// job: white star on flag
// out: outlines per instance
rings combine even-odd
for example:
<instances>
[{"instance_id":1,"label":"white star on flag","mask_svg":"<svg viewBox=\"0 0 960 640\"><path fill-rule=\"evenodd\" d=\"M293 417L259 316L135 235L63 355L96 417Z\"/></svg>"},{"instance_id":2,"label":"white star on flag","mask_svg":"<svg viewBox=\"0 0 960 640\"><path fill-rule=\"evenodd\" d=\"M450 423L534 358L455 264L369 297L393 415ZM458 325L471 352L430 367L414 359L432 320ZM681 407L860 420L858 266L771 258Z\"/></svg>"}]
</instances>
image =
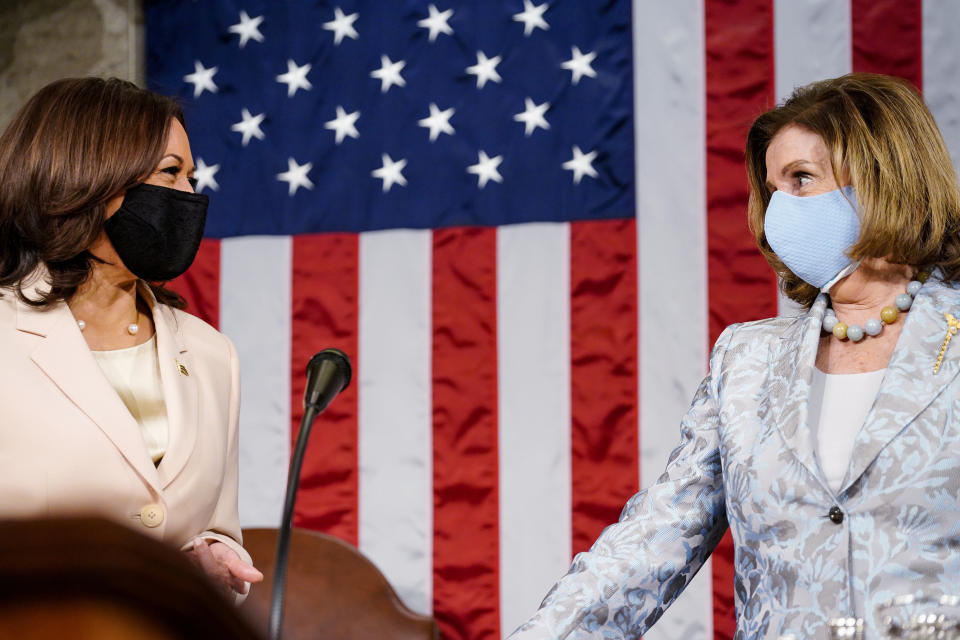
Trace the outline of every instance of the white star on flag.
<instances>
[{"instance_id":1,"label":"white star on flag","mask_svg":"<svg viewBox=\"0 0 960 640\"><path fill-rule=\"evenodd\" d=\"M195 60L195 71L183 77L184 81L194 84L194 93L193 97L196 98L200 96L204 90L216 93L218 88L213 81L214 74L218 71L218 67L205 68L199 60Z\"/></svg>"},{"instance_id":2,"label":"white star on flag","mask_svg":"<svg viewBox=\"0 0 960 640\"><path fill-rule=\"evenodd\" d=\"M405 86L406 82L399 72L405 67L405 60L400 60L393 63L387 55L381 55L381 67L371 72L370 76L374 78L380 79L382 83L381 90L384 93L389 90L391 86L396 85L401 87Z\"/></svg>"},{"instance_id":3,"label":"white star on flag","mask_svg":"<svg viewBox=\"0 0 960 640\"><path fill-rule=\"evenodd\" d=\"M503 183L503 178L497 169L503 160L503 155L499 155L492 158L488 157L484 150L478 151L478 160L477 164L468 166L466 171L471 174L477 175L478 179L478 188L482 189L490 179L498 183Z\"/></svg>"},{"instance_id":4,"label":"white star on flag","mask_svg":"<svg viewBox=\"0 0 960 640\"><path fill-rule=\"evenodd\" d=\"M242 133L242 146L246 146L252 137L262 140L265 136L260 126L265 117L264 112L253 117L247 108L242 108L242 121L232 125L230 130Z\"/></svg>"},{"instance_id":5,"label":"white star on flag","mask_svg":"<svg viewBox=\"0 0 960 640\"><path fill-rule=\"evenodd\" d=\"M476 76L477 88L482 89L488 80L499 83L503 80L496 69L497 65L501 62L501 56L497 56L488 59L482 51L477 51L477 63L466 68L467 73Z\"/></svg>"},{"instance_id":6,"label":"white star on flag","mask_svg":"<svg viewBox=\"0 0 960 640\"><path fill-rule=\"evenodd\" d=\"M196 185L194 189L194 193L201 193L203 189L208 187L214 191L219 190L219 185L214 176L220 168L219 164L208 166L203 159L198 157L194 173L194 178L196 181Z\"/></svg>"},{"instance_id":7,"label":"white star on flag","mask_svg":"<svg viewBox=\"0 0 960 640\"><path fill-rule=\"evenodd\" d=\"M335 131L335 143L339 145L347 136L354 138L359 138L359 133L354 125L360 116L360 110L348 114L339 104L336 108L336 118L325 122L324 128Z\"/></svg>"},{"instance_id":8,"label":"white star on flag","mask_svg":"<svg viewBox=\"0 0 960 640\"><path fill-rule=\"evenodd\" d=\"M287 62L288 68L287 72L276 76L276 82L285 83L288 85L288 97L292 97L298 89L302 89L307 90L312 89L312 85L306 77L310 70L312 65L308 63L302 66L298 66L291 58Z\"/></svg>"},{"instance_id":9,"label":"white star on flag","mask_svg":"<svg viewBox=\"0 0 960 640\"><path fill-rule=\"evenodd\" d=\"M591 151L585 155L577 145L572 146L573 158L561 164L563 169L573 171L573 183L578 185L584 175L595 178L599 175L592 165L593 160L597 157L597 151Z\"/></svg>"},{"instance_id":10,"label":"white star on flag","mask_svg":"<svg viewBox=\"0 0 960 640\"><path fill-rule=\"evenodd\" d=\"M454 11L450 9L442 12L438 11L434 4L428 6L430 16L418 21L418 26L429 29L429 41L433 43L440 33L451 35L455 33L448 23L449 18L453 15Z\"/></svg>"},{"instance_id":11,"label":"white star on flag","mask_svg":"<svg viewBox=\"0 0 960 640\"><path fill-rule=\"evenodd\" d=\"M308 162L303 165L299 165L291 156L288 160L288 170L276 175L277 180L287 182L289 186L289 195L293 196L297 191L301 187L312 190L314 185L307 175L312 168L312 163Z\"/></svg>"},{"instance_id":12,"label":"white star on flag","mask_svg":"<svg viewBox=\"0 0 960 640\"><path fill-rule=\"evenodd\" d=\"M323 23L323 28L334 32L334 42L335 46L340 44L344 37L348 37L352 39L358 39L358 33L352 25L357 20L359 13L354 13L349 15L345 15L339 6L334 9L334 20Z\"/></svg>"},{"instance_id":13,"label":"white star on flag","mask_svg":"<svg viewBox=\"0 0 960 640\"><path fill-rule=\"evenodd\" d=\"M551 103L547 102L537 106L529 97L525 99L525 110L514 116L514 120L525 124L525 136L530 136L538 126L546 130L551 127L544 117L545 112L549 109Z\"/></svg>"},{"instance_id":14,"label":"white star on flag","mask_svg":"<svg viewBox=\"0 0 960 640\"><path fill-rule=\"evenodd\" d=\"M432 143L439 137L440 133L445 133L451 135L455 132L454 128L450 125L449 120L456 111L452 107L442 111L437 106L434 102L429 105L430 111L430 116L419 120L418 125L430 129L429 138Z\"/></svg>"},{"instance_id":15,"label":"white star on flag","mask_svg":"<svg viewBox=\"0 0 960 640\"><path fill-rule=\"evenodd\" d=\"M243 48L250 39L260 42L264 42L264 37L259 30L259 26L265 18L261 15L252 19L245 11L240 10L240 22L229 27L229 32L238 34L240 36L239 47Z\"/></svg>"},{"instance_id":16,"label":"white star on flag","mask_svg":"<svg viewBox=\"0 0 960 640\"><path fill-rule=\"evenodd\" d=\"M394 162L385 152L382 156L382 167L371 172L371 176L383 180L382 191L387 193L395 183L405 187L408 183L401 172L405 167L407 162L404 158Z\"/></svg>"},{"instance_id":17,"label":"white star on flag","mask_svg":"<svg viewBox=\"0 0 960 640\"><path fill-rule=\"evenodd\" d=\"M524 11L513 15L513 21L524 22L524 36L528 36L537 28L548 30L549 26L543 17L544 12L549 8L548 2L536 7L530 0L524 0Z\"/></svg>"},{"instance_id":18,"label":"white star on flag","mask_svg":"<svg viewBox=\"0 0 960 640\"><path fill-rule=\"evenodd\" d=\"M577 46L572 46L572 58L562 63L561 67L572 72L572 84L577 85L582 76L597 77L596 71L592 68L591 63L596 57L596 52L590 52L583 54Z\"/></svg>"}]
</instances>

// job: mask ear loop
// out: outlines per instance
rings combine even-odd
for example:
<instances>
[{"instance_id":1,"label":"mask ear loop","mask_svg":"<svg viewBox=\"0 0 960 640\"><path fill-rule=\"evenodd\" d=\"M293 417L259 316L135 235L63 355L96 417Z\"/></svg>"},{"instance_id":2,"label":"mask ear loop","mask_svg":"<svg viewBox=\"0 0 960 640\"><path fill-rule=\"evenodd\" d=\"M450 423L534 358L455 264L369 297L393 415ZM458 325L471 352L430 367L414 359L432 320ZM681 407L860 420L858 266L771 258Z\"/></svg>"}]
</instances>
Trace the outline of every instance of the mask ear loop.
<instances>
[{"instance_id":1,"label":"mask ear loop","mask_svg":"<svg viewBox=\"0 0 960 640\"><path fill-rule=\"evenodd\" d=\"M835 276L823 286L820 290L823 293L829 294L831 288L841 280L854 272L860 265L860 261L854 261L845 267Z\"/></svg>"},{"instance_id":2,"label":"mask ear loop","mask_svg":"<svg viewBox=\"0 0 960 640\"><path fill-rule=\"evenodd\" d=\"M830 289L841 280L854 272L859 267L861 262L859 260L855 260L842 269L819 290L823 293L829 294ZM840 189L843 196L851 207L856 213L859 219L860 216L859 207L856 201L851 196L854 191L852 184Z\"/></svg>"}]
</instances>

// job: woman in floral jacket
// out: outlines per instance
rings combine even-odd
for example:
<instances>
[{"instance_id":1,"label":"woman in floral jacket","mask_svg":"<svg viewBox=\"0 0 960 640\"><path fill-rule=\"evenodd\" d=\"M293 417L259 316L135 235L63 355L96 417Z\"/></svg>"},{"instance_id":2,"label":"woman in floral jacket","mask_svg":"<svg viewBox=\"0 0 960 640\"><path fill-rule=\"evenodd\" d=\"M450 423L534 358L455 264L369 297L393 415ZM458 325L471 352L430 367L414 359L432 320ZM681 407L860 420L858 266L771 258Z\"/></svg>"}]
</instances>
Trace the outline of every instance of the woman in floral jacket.
<instances>
[{"instance_id":1,"label":"woman in floral jacket","mask_svg":"<svg viewBox=\"0 0 960 640\"><path fill-rule=\"evenodd\" d=\"M512 636L516 640L540 638L634 638L652 626L701 567L729 526L735 546L737 638L828 638L831 618L861 618L868 638L883 635L882 608L895 596L920 592L929 600L960 591L960 345L950 341L960 327L960 193L949 155L929 110L910 85L886 76L853 74L799 88L783 105L760 116L749 131L746 153L751 190L748 218L759 247L780 278L783 292L806 308L806 314L728 326L713 348L709 371L681 425L681 440L659 481L629 500L618 523L611 525L548 594L539 611Z\"/></svg>"}]
</instances>

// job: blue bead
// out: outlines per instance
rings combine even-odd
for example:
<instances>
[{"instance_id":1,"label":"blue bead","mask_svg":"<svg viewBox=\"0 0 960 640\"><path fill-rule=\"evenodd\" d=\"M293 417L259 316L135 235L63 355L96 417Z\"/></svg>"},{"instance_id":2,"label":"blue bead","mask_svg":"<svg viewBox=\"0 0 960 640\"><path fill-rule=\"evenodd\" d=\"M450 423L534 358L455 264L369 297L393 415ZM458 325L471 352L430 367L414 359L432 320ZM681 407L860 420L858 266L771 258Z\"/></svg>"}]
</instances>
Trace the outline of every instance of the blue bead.
<instances>
[{"instance_id":1,"label":"blue bead","mask_svg":"<svg viewBox=\"0 0 960 640\"><path fill-rule=\"evenodd\" d=\"M907 288L907 292L912 296L916 296L916 295L922 287L922 283L915 280L908 283Z\"/></svg>"},{"instance_id":2,"label":"blue bead","mask_svg":"<svg viewBox=\"0 0 960 640\"><path fill-rule=\"evenodd\" d=\"M882 329L882 322L876 318L872 318L867 320L864 326L864 329L867 334L871 336L875 336L881 333Z\"/></svg>"},{"instance_id":3,"label":"blue bead","mask_svg":"<svg viewBox=\"0 0 960 640\"><path fill-rule=\"evenodd\" d=\"M847 330L847 338L853 342L857 342L863 339L865 334L864 329L857 325L850 325Z\"/></svg>"},{"instance_id":4,"label":"blue bead","mask_svg":"<svg viewBox=\"0 0 960 640\"><path fill-rule=\"evenodd\" d=\"M906 293L898 295L895 299L895 304L897 308L901 311L905 311L909 310L912 304L913 298L909 294Z\"/></svg>"},{"instance_id":5,"label":"blue bead","mask_svg":"<svg viewBox=\"0 0 960 640\"><path fill-rule=\"evenodd\" d=\"M833 308L827 308L824 313L825 313L825 316L830 316L834 317L836 316L835 312Z\"/></svg>"},{"instance_id":6,"label":"blue bead","mask_svg":"<svg viewBox=\"0 0 960 640\"><path fill-rule=\"evenodd\" d=\"M828 332L831 332L838 321L835 315L827 315L823 318L822 325L823 329Z\"/></svg>"}]
</instances>

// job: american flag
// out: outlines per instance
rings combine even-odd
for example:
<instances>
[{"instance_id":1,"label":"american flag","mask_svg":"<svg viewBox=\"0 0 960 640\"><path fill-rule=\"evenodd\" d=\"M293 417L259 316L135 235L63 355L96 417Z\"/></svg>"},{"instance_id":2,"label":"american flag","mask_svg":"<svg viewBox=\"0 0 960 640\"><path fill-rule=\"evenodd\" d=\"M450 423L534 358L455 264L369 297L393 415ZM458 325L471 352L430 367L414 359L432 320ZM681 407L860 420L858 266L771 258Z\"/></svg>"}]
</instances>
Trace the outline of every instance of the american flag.
<instances>
[{"instance_id":1,"label":"american flag","mask_svg":"<svg viewBox=\"0 0 960 640\"><path fill-rule=\"evenodd\" d=\"M485 0L182 1L146 2L147 85L184 102L200 189L212 197L205 242L191 271L174 285L191 301L191 310L229 334L239 349L243 374L240 513L243 526L277 526L290 449L299 423L306 360L319 349L335 345L354 356L355 382L319 420L307 455L295 524L322 530L358 545L384 572L409 607L438 618L444 638L503 638L527 617L578 551L584 550L638 487L655 481L679 435L677 425L705 369L709 346L725 324L779 313L774 277L754 248L745 224L746 185L742 149L749 121L798 85L855 70L899 74L922 88L953 153L959 152L960 5L950 0ZM732 638L733 552L725 542L701 575L647 638Z\"/></svg>"}]
</instances>

